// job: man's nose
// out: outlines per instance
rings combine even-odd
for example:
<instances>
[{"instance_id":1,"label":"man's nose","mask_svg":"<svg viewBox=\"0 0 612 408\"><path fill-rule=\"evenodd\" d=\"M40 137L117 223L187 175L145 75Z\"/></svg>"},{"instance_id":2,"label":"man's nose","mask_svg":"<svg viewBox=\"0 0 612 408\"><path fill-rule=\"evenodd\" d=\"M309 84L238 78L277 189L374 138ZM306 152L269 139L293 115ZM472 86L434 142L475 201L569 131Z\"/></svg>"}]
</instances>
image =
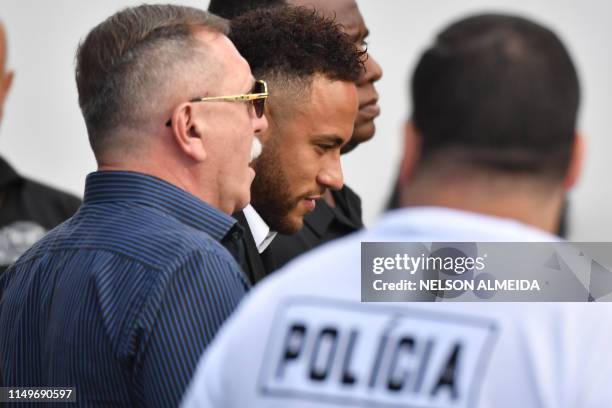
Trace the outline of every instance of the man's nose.
<instances>
[{"instance_id":1,"label":"man's nose","mask_svg":"<svg viewBox=\"0 0 612 408\"><path fill-rule=\"evenodd\" d=\"M371 54L368 54L367 59L365 62L365 70L364 75L360 79L359 83L369 83L378 81L382 77L383 73L381 67Z\"/></svg>"},{"instance_id":2,"label":"man's nose","mask_svg":"<svg viewBox=\"0 0 612 408\"><path fill-rule=\"evenodd\" d=\"M339 155L332 159L323 167L319 173L317 180L319 184L324 186L333 190L340 190L343 186L343 174L341 164L340 157Z\"/></svg>"}]
</instances>

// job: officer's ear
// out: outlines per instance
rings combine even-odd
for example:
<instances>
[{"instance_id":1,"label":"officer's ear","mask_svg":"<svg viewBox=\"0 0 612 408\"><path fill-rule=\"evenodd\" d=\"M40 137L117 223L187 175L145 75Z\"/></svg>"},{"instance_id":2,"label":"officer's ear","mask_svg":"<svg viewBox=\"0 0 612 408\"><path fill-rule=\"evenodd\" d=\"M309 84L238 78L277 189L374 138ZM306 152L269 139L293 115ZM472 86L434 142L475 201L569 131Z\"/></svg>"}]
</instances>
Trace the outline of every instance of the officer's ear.
<instances>
[{"instance_id":1,"label":"officer's ear","mask_svg":"<svg viewBox=\"0 0 612 408\"><path fill-rule=\"evenodd\" d=\"M2 112L5 101L13 82L14 76L14 71L10 71L1 76L0 77L0 120L2 116Z\"/></svg>"},{"instance_id":2,"label":"officer's ear","mask_svg":"<svg viewBox=\"0 0 612 408\"><path fill-rule=\"evenodd\" d=\"M563 181L563 188L566 192L572 189L577 182L582 172L584 158L586 153L586 141L581 133L577 132L574 138L570 160L566 174Z\"/></svg>"},{"instance_id":3,"label":"officer's ear","mask_svg":"<svg viewBox=\"0 0 612 408\"><path fill-rule=\"evenodd\" d=\"M416 128L413 121L410 120L405 123L404 130L404 146L402 159L400 169L399 179L400 185L410 184L413 178L420 159L421 153L422 139L420 133Z\"/></svg>"}]
</instances>

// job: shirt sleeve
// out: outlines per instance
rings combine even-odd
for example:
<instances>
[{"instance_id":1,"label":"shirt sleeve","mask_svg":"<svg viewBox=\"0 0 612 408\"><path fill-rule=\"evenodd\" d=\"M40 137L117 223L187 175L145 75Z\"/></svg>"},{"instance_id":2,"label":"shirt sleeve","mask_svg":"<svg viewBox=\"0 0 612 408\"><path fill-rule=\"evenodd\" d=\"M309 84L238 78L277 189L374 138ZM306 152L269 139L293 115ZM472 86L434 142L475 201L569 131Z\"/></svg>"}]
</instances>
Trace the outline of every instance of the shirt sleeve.
<instances>
[{"instance_id":1,"label":"shirt sleeve","mask_svg":"<svg viewBox=\"0 0 612 408\"><path fill-rule=\"evenodd\" d=\"M228 401L225 401L224 397L227 393L229 387L224 387L223 384L226 373L224 368L228 366L227 351L227 346L228 340L231 340L226 333L227 332L234 334L236 325L233 320L230 324L225 326L217 339L221 341L215 341L202 357L195 371L191 382L184 395L180 408L204 408L208 407L223 408L229 406ZM252 373L246 374L246 369L244 375L249 375Z\"/></svg>"},{"instance_id":2,"label":"shirt sleeve","mask_svg":"<svg viewBox=\"0 0 612 408\"><path fill-rule=\"evenodd\" d=\"M137 359L135 376L138 392L138 405L149 407L169 407L178 405L194 371L199 358L222 324L246 293L247 287L237 265L214 251L208 252L194 252L174 271L170 274L168 282L159 293L160 300L155 307L147 312L151 315L145 318L149 330L143 339Z\"/></svg>"},{"instance_id":3,"label":"shirt sleeve","mask_svg":"<svg viewBox=\"0 0 612 408\"><path fill-rule=\"evenodd\" d=\"M275 337L271 332L278 310L284 310L284 304L279 304L279 299L283 299L284 287L273 283L277 282L274 276L263 281L257 289L246 297L221 329L210 346L200 360L180 406L182 408L247 408L267 406L282 406L294 404L280 402L274 403L262 395L258 382L262 371L274 360L266 356L266 349L271 338ZM245 340L248 344L248 351L245 352Z\"/></svg>"}]
</instances>

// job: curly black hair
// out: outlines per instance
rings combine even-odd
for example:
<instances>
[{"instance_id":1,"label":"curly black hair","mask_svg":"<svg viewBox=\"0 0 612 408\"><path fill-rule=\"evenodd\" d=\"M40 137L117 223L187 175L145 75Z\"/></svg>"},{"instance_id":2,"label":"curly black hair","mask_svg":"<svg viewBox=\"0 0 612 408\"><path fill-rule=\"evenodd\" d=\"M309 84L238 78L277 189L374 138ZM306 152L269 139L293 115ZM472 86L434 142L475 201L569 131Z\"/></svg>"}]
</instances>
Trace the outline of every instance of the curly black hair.
<instances>
[{"instance_id":1,"label":"curly black hair","mask_svg":"<svg viewBox=\"0 0 612 408\"><path fill-rule=\"evenodd\" d=\"M291 80L300 80L309 82L317 74L333 80L356 82L362 73L365 53L357 48L354 43L342 30L333 18L326 17L309 8L288 6L252 10L231 21L230 38L242 56L248 61L255 76L270 80L270 75Z\"/></svg>"},{"instance_id":2,"label":"curly black hair","mask_svg":"<svg viewBox=\"0 0 612 408\"><path fill-rule=\"evenodd\" d=\"M211 0L208 7L208 11L226 19L232 19L250 10L262 8L281 6L286 4L284 0Z\"/></svg>"}]
</instances>

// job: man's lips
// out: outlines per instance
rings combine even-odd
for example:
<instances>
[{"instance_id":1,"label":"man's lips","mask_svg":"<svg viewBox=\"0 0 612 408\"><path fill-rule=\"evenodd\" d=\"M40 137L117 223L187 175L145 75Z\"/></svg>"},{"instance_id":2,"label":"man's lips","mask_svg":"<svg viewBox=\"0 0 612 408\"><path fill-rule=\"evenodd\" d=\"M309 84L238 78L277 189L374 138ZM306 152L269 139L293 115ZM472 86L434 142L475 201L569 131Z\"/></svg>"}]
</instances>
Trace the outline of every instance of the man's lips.
<instances>
[{"instance_id":1,"label":"man's lips","mask_svg":"<svg viewBox=\"0 0 612 408\"><path fill-rule=\"evenodd\" d=\"M309 212L313 211L316 207L316 201L322 197L321 195L316 195L318 196L308 196L303 198L301 202L304 202L306 208Z\"/></svg>"},{"instance_id":2,"label":"man's lips","mask_svg":"<svg viewBox=\"0 0 612 408\"><path fill-rule=\"evenodd\" d=\"M379 102L375 99L359 107L359 115L366 119L373 119L380 115L380 108L377 102Z\"/></svg>"}]
</instances>

